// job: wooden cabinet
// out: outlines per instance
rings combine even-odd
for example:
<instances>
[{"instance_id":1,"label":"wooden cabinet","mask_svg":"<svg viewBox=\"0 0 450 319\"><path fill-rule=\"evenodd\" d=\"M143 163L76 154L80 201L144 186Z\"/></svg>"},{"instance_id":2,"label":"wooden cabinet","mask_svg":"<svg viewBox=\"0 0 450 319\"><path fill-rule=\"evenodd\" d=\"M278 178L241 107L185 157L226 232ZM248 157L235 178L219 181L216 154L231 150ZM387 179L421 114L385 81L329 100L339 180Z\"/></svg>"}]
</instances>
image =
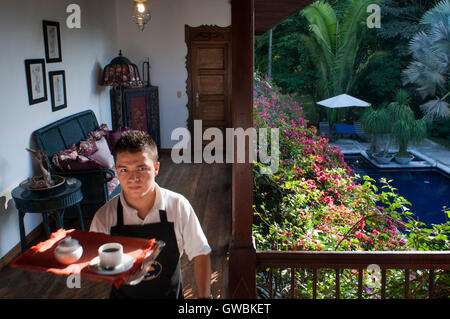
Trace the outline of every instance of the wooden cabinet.
<instances>
[{"instance_id":1,"label":"wooden cabinet","mask_svg":"<svg viewBox=\"0 0 450 319\"><path fill-rule=\"evenodd\" d=\"M149 87L135 88L112 89L110 93L111 95L111 108L113 129L125 126L131 127L133 129L147 131L154 140L159 149L160 147L160 133L159 110L159 102L158 87L154 86ZM123 108L121 106L123 100Z\"/></svg>"}]
</instances>

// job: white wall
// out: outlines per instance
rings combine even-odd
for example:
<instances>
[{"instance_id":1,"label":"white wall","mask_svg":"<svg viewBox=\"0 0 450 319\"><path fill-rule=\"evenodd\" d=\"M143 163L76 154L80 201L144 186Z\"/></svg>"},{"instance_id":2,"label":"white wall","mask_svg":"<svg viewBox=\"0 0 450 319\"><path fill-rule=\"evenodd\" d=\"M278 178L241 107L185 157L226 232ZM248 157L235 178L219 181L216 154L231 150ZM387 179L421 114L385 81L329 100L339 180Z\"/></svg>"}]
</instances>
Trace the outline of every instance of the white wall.
<instances>
[{"instance_id":1,"label":"white wall","mask_svg":"<svg viewBox=\"0 0 450 319\"><path fill-rule=\"evenodd\" d=\"M187 75L186 64L187 47L185 41L185 24L190 26L213 25L224 27L231 25L231 6L229 0L149 0L149 6L152 17L142 33L136 33L138 26L131 22L132 6L132 0L116 0L118 12L118 44L124 56L126 56L142 70L142 63L145 57L149 57L151 84L159 87L160 109L161 143L162 148L170 148L177 142L170 139L172 131L178 127L186 127L188 118L186 86ZM177 91L182 91L182 97L177 99Z\"/></svg>"},{"instance_id":2,"label":"white wall","mask_svg":"<svg viewBox=\"0 0 450 319\"><path fill-rule=\"evenodd\" d=\"M5 195L20 182L34 174L32 160L25 148L30 147L31 135L34 130L61 118L91 108L96 114L99 122L111 124L109 105L109 88L99 86L99 77L103 66L109 62L116 49L116 24L115 9L110 0L66 0L1 0L0 5L0 213L0 258L19 242L18 216L12 200L6 201ZM28 102L24 60L29 59L45 58L42 29L42 20L58 21L60 25L62 48L62 63L46 63L48 101L30 106ZM53 113L51 109L50 89L48 81L48 71L65 70L67 93L67 108ZM78 3L81 8L81 29L69 29L66 25L66 6L71 3ZM32 231L41 221L40 214L27 214L25 218L26 233Z\"/></svg>"}]
</instances>

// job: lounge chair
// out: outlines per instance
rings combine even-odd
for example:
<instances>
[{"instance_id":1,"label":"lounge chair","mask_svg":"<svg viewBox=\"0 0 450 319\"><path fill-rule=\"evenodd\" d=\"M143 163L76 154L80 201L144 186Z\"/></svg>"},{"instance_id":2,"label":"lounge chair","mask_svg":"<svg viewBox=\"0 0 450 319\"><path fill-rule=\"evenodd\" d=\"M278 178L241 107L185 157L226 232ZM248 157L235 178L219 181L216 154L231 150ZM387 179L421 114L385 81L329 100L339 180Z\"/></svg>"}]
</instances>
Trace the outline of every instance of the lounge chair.
<instances>
[{"instance_id":1,"label":"lounge chair","mask_svg":"<svg viewBox=\"0 0 450 319\"><path fill-rule=\"evenodd\" d=\"M335 123L334 126L334 128L336 136L340 135L345 136L343 135L348 135L353 136L351 135L356 135L356 131L354 126L352 125L347 124L343 123Z\"/></svg>"},{"instance_id":2,"label":"lounge chair","mask_svg":"<svg viewBox=\"0 0 450 319\"><path fill-rule=\"evenodd\" d=\"M332 136L330 126L328 122L320 122L319 125L319 131L320 135L322 135L327 138L331 140L333 139L333 134Z\"/></svg>"}]
</instances>

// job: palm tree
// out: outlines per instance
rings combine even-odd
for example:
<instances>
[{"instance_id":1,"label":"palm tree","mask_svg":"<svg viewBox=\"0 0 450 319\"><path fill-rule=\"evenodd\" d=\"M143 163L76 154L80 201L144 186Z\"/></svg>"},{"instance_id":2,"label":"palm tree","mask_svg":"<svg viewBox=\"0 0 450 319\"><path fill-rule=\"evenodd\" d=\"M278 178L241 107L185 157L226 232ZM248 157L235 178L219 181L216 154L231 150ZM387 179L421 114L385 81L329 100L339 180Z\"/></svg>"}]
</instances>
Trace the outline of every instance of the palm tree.
<instances>
[{"instance_id":1,"label":"palm tree","mask_svg":"<svg viewBox=\"0 0 450 319\"><path fill-rule=\"evenodd\" d=\"M370 52L366 49L360 48L360 43L367 28L366 24L366 20L368 16L367 9L369 4L379 3L377 0L352 0L347 6L341 21L338 20L336 13L332 6L326 2L322 1L315 2L301 12L309 22L310 34L301 35L302 42L306 49L319 77L318 88L318 92L319 98L327 98L344 93L350 93L359 77L374 57L381 54L380 52Z\"/></svg>"},{"instance_id":2,"label":"palm tree","mask_svg":"<svg viewBox=\"0 0 450 319\"><path fill-rule=\"evenodd\" d=\"M404 85L411 83L417 85L417 90L423 99L431 96L431 99L420 106L428 121L438 117L450 117L450 106L448 102L450 94L449 86L450 66L450 0L442 0L434 7L423 15L420 23L427 26L427 30L416 33L410 42L409 46L409 50L413 57L413 60L403 72L403 81Z\"/></svg>"},{"instance_id":3,"label":"palm tree","mask_svg":"<svg viewBox=\"0 0 450 319\"><path fill-rule=\"evenodd\" d=\"M377 29L377 35L395 45L395 54L398 55L405 56L409 55L408 48L408 43L413 36L418 32L424 30L425 26L420 24L420 21L425 12L429 10L435 6L436 0L384 0L381 5L382 23L381 28Z\"/></svg>"},{"instance_id":4,"label":"palm tree","mask_svg":"<svg viewBox=\"0 0 450 319\"><path fill-rule=\"evenodd\" d=\"M362 114L361 123L365 131L372 136L372 141L370 146L368 152L372 154L376 154L379 152L378 143L378 139L381 135L390 134L392 130L392 119L386 108L382 107L377 109L373 107L371 107ZM384 148L383 156L387 156L389 145L389 139Z\"/></svg>"},{"instance_id":5,"label":"palm tree","mask_svg":"<svg viewBox=\"0 0 450 319\"><path fill-rule=\"evenodd\" d=\"M399 89L394 102L390 103L387 109L393 122L392 131L392 135L398 146L398 150L397 157L409 157L409 153L407 151L407 147L410 142L419 142L426 138L427 134L427 130L425 117L421 119L416 120L413 112L409 105L410 101L410 98L405 90Z\"/></svg>"}]
</instances>

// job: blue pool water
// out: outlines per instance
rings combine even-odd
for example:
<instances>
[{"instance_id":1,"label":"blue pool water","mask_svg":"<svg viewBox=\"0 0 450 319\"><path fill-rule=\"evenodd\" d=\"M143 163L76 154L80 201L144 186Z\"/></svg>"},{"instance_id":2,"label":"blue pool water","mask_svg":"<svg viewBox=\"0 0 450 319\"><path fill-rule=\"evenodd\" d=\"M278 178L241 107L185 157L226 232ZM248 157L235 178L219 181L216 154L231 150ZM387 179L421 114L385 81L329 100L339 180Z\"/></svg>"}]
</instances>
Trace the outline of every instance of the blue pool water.
<instances>
[{"instance_id":1,"label":"blue pool water","mask_svg":"<svg viewBox=\"0 0 450 319\"><path fill-rule=\"evenodd\" d=\"M415 213L417 219L429 225L446 222L446 217L442 210L442 206L450 207L450 177L443 172L437 169L379 169L363 157L359 155L346 155L345 160L352 169L358 174L362 176L367 175L374 179L378 182L383 176L388 180L393 179L392 186L398 189L396 192L406 198L412 205L409 209Z\"/></svg>"}]
</instances>

